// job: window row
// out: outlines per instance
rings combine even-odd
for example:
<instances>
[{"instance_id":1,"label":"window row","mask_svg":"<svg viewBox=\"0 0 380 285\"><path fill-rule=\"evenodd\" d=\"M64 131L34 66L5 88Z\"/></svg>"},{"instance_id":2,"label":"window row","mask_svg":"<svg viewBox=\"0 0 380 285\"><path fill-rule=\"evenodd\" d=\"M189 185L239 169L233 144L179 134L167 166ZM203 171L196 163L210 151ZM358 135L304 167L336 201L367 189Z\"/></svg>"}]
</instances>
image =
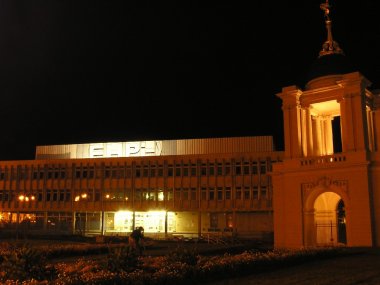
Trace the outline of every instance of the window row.
<instances>
[{"instance_id":1,"label":"window row","mask_svg":"<svg viewBox=\"0 0 380 285\"><path fill-rule=\"evenodd\" d=\"M271 198L267 191L268 187L262 186L256 186L252 187L236 187L234 194L231 187L201 188L199 195L196 188L170 188L166 190L153 188L140 188L134 190L134 201L163 201L182 200L198 200L200 196L200 200L225 200L236 199L238 200L261 199ZM78 202L96 202L101 201L101 193L99 189L94 189L90 191L81 191L77 190L73 191L69 189L46 189L45 192L42 190L38 190L32 193L16 193L10 190L0 190L0 202L17 201L21 203L40 202L67 202L71 201ZM128 201L133 198L133 193L131 189L121 190L104 191L103 202L124 201Z\"/></svg>"},{"instance_id":2,"label":"window row","mask_svg":"<svg viewBox=\"0 0 380 285\"><path fill-rule=\"evenodd\" d=\"M98 167L86 166L69 168L27 169L26 168L0 169L0 180L15 179L21 180L30 178L34 180L41 179L57 179L74 178L78 179L85 178L119 178L146 177L201 176L215 176L238 175L253 175L264 174L271 169L271 163L267 160L263 161L224 163L201 163L200 165L192 164L170 164L164 167L163 165L135 165L133 168L131 165L125 166L110 166Z\"/></svg>"}]
</instances>

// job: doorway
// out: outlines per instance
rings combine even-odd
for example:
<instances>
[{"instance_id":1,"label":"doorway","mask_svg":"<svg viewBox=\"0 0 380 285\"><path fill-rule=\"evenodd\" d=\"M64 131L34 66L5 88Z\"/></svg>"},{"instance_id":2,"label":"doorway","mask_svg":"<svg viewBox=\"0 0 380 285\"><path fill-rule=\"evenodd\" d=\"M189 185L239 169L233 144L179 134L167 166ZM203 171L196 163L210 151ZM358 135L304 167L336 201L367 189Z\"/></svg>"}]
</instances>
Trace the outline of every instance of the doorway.
<instances>
[{"instance_id":1,"label":"doorway","mask_svg":"<svg viewBox=\"0 0 380 285\"><path fill-rule=\"evenodd\" d=\"M346 222L344 202L340 196L334 192L324 192L317 197L314 203L314 221L316 237L316 244L321 246L326 245L336 245L341 243L345 244L347 243L346 232Z\"/></svg>"}]
</instances>

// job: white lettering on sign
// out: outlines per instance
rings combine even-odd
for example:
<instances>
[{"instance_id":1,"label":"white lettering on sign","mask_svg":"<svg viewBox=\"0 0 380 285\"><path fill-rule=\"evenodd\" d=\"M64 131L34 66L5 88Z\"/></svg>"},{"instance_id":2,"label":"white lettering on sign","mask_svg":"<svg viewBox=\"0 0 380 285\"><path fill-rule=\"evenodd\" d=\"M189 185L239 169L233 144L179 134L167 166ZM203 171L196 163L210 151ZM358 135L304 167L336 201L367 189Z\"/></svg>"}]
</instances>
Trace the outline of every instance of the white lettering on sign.
<instances>
[{"instance_id":1,"label":"white lettering on sign","mask_svg":"<svg viewBox=\"0 0 380 285\"><path fill-rule=\"evenodd\" d=\"M127 142L126 145L126 149L125 154L127 157L132 156L151 156L160 155L162 150L162 141L143 141L141 142Z\"/></svg>"},{"instance_id":2,"label":"white lettering on sign","mask_svg":"<svg viewBox=\"0 0 380 285\"><path fill-rule=\"evenodd\" d=\"M137 156L140 150L140 142L127 142L126 145L126 155L127 157L132 156Z\"/></svg>"},{"instance_id":3,"label":"white lettering on sign","mask_svg":"<svg viewBox=\"0 0 380 285\"><path fill-rule=\"evenodd\" d=\"M89 158L104 157L129 157L136 156L134 157L143 156L157 156L161 155L162 149L162 145L163 145L162 141L140 141L142 142L108 143L102 143L90 144L89 151ZM126 146L123 152L123 143Z\"/></svg>"},{"instance_id":4,"label":"white lettering on sign","mask_svg":"<svg viewBox=\"0 0 380 285\"><path fill-rule=\"evenodd\" d=\"M89 151L89 155L91 158L94 157L103 157L104 155L104 144L102 143L99 143L95 144L90 144Z\"/></svg>"},{"instance_id":5,"label":"white lettering on sign","mask_svg":"<svg viewBox=\"0 0 380 285\"><path fill-rule=\"evenodd\" d=\"M107 143L106 146L106 151L107 149L106 156L109 157L121 157L122 155L122 143Z\"/></svg>"}]
</instances>

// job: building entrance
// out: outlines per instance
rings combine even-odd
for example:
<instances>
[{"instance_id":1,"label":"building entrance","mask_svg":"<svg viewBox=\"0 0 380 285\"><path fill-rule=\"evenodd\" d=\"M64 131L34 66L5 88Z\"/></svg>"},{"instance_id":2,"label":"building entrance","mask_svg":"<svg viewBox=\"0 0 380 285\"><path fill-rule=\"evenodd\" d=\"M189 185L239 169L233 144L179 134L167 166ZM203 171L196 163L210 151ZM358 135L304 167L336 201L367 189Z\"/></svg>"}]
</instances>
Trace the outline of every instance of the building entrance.
<instances>
[{"instance_id":1,"label":"building entrance","mask_svg":"<svg viewBox=\"0 0 380 285\"><path fill-rule=\"evenodd\" d=\"M314 203L314 221L316 237L316 245L329 245L346 244L346 226L345 213L344 202L339 195L333 192L324 192L317 197Z\"/></svg>"}]
</instances>

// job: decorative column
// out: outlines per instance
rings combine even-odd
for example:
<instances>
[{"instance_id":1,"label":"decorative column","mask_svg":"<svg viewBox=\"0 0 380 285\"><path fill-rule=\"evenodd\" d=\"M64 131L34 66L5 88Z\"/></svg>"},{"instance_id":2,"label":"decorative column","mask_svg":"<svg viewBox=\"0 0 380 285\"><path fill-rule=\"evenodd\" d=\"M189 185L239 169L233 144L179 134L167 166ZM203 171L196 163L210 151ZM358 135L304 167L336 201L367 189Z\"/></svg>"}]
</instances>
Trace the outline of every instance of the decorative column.
<instances>
[{"instance_id":1,"label":"decorative column","mask_svg":"<svg viewBox=\"0 0 380 285\"><path fill-rule=\"evenodd\" d=\"M325 150L324 154L326 155L330 155L334 153L333 142L332 122L332 116L325 116L323 121L324 127L324 136L323 134L324 140L324 146Z\"/></svg>"},{"instance_id":2,"label":"decorative column","mask_svg":"<svg viewBox=\"0 0 380 285\"><path fill-rule=\"evenodd\" d=\"M314 155L313 138L313 131L312 122L312 118L310 110L311 107L310 106L306 108L306 123L307 141L307 154L308 156L312 156Z\"/></svg>"},{"instance_id":3,"label":"decorative column","mask_svg":"<svg viewBox=\"0 0 380 285\"><path fill-rule=\"evenodd\" d=\"M284 120L284 131L285 153L285 158L295 158L302 157L302 151L301 128L301 109L299 99L302 93L296 86L290 86L282 89L282 93L276 95L282 99L282 105Z\"/></svg>"}]
</instances>

